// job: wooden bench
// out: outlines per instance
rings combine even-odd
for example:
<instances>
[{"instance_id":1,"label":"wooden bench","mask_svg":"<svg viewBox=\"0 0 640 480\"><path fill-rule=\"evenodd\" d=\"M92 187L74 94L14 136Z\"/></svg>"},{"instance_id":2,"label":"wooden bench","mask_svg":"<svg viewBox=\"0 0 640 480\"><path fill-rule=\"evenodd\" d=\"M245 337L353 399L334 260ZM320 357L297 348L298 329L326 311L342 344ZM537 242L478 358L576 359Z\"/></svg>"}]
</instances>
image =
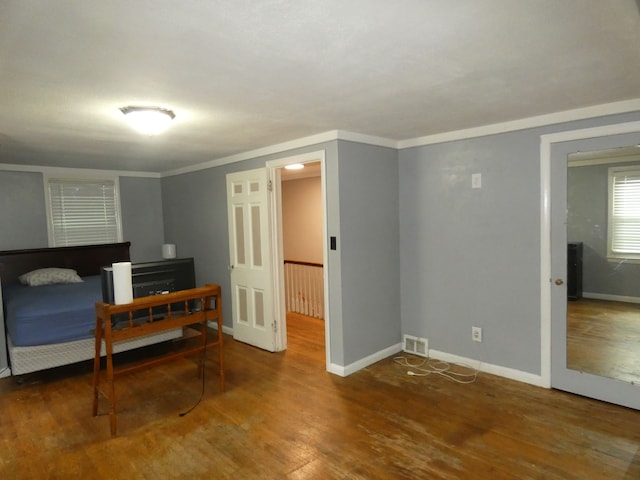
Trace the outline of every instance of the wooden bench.
<instances>
[{"instance_id":1,"label":"wooden bench","mask_svg":"<svg viewBox=\"0 0 640 480\"><path fill-rule=\"evenodd\" d=\"M94 369L93 374L93 417L98 415L99 394L103 394L108 399L110 420L111 435L116 436L116 411L115 378L120 375L174 359L199 353L203 354L198 364L198 376L203 375L204 352L209 348L218 347L220 390L224 392L223 351L221 290L219 285L208 285L202 287L160 295L138 298L127 304L115 305L97 301L95 307L96 315ZM197 324L200 328L198 346L183 349L160 356L139 361L135 363L115 367L113 360L113 343L151 334ZM103 344L106 354L106 387L101 389L101 352ZM217 321L217 337L214 342L207 338L207 321Z\"/></svg>"}]
</instances>

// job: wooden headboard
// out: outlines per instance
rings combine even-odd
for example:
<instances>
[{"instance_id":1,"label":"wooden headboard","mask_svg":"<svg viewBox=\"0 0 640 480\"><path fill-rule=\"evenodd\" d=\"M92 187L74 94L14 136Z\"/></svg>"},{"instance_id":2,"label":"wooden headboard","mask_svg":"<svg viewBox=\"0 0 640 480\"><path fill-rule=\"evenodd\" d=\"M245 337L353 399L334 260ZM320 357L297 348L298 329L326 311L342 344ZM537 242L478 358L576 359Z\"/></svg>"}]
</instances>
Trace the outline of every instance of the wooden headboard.
<instances>
[{"instance_id":1,"label":"wooden headboard","mask_svg":"<svg viewBox=\"0 0 640 480\"><path fill-rule=\"evenodd\" d=\"M110 265L115 262L130 261L130 242L94 245L16 250L0 252L0 280L3 286L17 283L20 275L36 269L49 267L70 268L76 270L80 276L96 275L100 274L100 267Z\"/></svg>"}]
</instances>

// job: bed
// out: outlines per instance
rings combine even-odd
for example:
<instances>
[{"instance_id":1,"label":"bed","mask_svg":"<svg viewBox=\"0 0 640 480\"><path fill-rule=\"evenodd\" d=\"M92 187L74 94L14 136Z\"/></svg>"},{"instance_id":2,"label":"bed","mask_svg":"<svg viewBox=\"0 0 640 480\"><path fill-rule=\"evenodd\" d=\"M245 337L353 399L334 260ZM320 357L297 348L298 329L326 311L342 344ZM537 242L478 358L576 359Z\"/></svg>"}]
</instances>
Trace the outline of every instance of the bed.
<instances>
[{"instance_id":1,"label":"bed","mask_svg":"<svg viewBox=\"0 0 640 480\"><path fill-rule=\"evenodd\" d=\"M3 310L0 320L4 320L11 375L19 375L87 360L94 357L95 303L103 300L99 268L113 263L130 260L129 248L130 242L112 244L5 251L0 253L0 276ZM176 329L119 343L114 349L114 353L182 337L182 329ZM29 272L37 271L44 268L59 268L64 275L63 283L31 280L33 284L46 283L42 285L29 286L21 284L20 277Z\"/></svg>"}]
</instances>

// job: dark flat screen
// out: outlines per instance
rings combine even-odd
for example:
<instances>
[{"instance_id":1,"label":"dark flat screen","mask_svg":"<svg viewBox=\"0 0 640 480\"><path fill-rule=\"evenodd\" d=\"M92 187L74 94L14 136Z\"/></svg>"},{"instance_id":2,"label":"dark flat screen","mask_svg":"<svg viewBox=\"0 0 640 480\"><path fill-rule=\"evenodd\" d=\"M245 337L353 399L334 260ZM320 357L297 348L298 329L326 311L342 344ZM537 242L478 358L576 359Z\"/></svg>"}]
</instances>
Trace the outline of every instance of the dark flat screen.
<instances>
[{"instance_id":1,"label":"dark flat screen","mask_svg":"<svg viewBox=\"0 0 640 480\"><path fill-rule=\"evenodd\" d=\"M138 263L132 263L132 278L133 298L155 295L188 289L195 288L195 271L193 258L184 258L152 262ZM101 271L103 302L114 304L113 270L111 266L103 266Z\"/></svg>"}]
</instances>

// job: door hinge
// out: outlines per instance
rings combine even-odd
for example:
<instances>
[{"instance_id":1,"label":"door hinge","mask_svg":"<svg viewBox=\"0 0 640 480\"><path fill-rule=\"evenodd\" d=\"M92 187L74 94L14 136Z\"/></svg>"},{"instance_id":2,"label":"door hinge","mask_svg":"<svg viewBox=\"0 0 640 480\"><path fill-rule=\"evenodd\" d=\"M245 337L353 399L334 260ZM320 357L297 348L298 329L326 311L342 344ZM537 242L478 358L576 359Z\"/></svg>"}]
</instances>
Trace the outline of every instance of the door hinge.
<instances>
[{"instance_id":1,"label":"door hinge","mask_svg":"<svg viewBox=\"0 0 640 480\"><path fill-rule=\"evenodd\" d=\"M269 192L273 191L273 182L272 180L268 180L267 184L267 188Z\"/></svg>"}]
</instances>

